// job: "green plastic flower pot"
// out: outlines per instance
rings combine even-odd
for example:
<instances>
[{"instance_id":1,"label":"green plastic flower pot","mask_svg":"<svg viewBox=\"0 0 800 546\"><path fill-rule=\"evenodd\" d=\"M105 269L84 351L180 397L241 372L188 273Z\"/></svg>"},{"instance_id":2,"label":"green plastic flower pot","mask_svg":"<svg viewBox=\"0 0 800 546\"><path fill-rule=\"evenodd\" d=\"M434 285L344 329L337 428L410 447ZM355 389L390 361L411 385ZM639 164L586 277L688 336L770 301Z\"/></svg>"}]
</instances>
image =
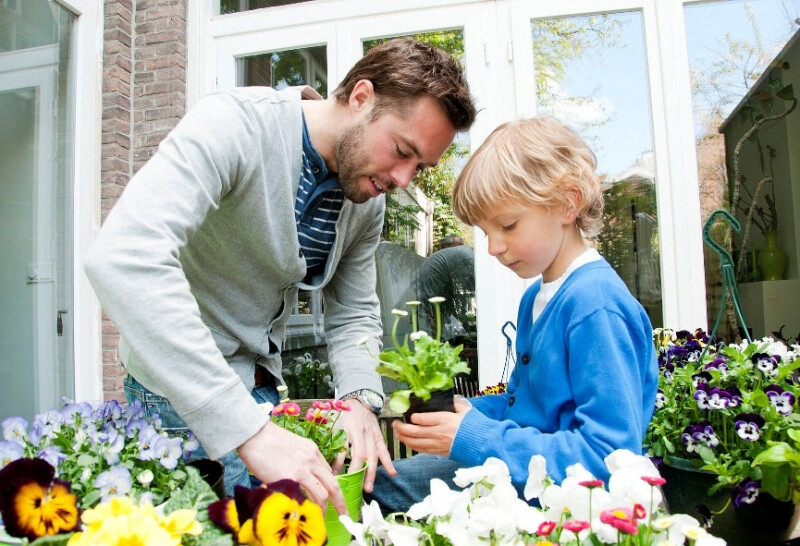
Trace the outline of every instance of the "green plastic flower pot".
<instances>
[{"instance_id":1,"label":"green plastic flower pot","mask_svg":"<svg viewBox=\"0 0 800 546\"><path fill-rule=\"evenodd\" d=\"M364 476L367 466L366 461L360 470L349 473L341 474L337 476L345 501L348 513L353 521L359 521L363 497L363 488ZM352 537L350 533L339 520L339 515L329 501L324 514L324 520L328 537L327 546L346 546L351 543Z\"/></svg>"}]
</instances>

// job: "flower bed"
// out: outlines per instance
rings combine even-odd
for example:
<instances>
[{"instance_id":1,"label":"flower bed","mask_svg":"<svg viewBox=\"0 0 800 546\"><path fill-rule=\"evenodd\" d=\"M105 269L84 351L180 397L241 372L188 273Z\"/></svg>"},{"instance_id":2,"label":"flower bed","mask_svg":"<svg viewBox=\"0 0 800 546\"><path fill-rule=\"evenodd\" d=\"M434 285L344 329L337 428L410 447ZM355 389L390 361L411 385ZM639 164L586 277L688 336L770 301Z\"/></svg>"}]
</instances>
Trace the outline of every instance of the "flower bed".
<instances>
[{"instance_id":1,"label":"flower bed","mask_svg":"<svg viewBox=\"0 0 800 546\"><path fill-rule=\"evenodd\" d=\"M655 412L644 443L653 454L668 463L675 458L693 461L695 467L715 473L719 477L711 493L722 487L732 487L732 502L736 505L753 503L761 490L780 500L800 501L800 452L795 448L800 447L800 416L795 410L800 388L797 377L800 349L796 344L792 348L770 338L728 345L717 339L711 341L702 329L694 332L659 329L654 332L661 373Z\"/></svg>"}]
</instances>

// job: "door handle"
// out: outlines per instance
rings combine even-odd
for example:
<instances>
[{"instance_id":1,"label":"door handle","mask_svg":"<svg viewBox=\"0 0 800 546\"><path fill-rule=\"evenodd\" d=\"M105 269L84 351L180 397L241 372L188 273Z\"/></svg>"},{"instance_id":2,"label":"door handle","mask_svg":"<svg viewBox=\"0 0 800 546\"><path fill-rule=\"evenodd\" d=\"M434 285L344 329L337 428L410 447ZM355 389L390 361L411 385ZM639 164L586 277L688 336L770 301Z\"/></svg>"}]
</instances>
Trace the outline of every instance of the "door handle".
<instances>
[{"instance_id":1,"label":"door handle","mask_svg":"<svg viewBox=\"0 0 800 546\"><path fill-rule=\"evenodd\" d=\"M57 323L56 327L57 331L57 336L62 336L63 334L63 315L68 313L68 310L59 310L57 313Z\"/></svg>"}]
</instances>

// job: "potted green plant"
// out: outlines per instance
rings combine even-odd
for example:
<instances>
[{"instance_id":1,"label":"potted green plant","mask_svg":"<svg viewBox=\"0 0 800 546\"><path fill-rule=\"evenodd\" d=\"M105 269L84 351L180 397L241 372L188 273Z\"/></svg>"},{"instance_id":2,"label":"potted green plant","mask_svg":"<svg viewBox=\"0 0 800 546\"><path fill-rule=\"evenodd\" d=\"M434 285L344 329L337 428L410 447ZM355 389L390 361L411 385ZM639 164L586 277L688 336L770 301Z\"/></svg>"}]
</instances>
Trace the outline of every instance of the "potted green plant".
<instances>
[{"instance_id":1,"label":"potted green plant","mask_svg":"<svg viewBox=\"0 0 800 546\"><path fill-rule=\"evenodd\" d=\"M702 493L707 495L706 503L719 516L732 504L738 521L746 518L747 513L757 513L759 529L766 529L765 518L779 515L774 527L787 527L793 511L793 504L800 495L800 483L784 480L781 484L777 478L787 475L787 470L767 470L767 452L772 454L769 465L778 459L775 443L784 443L797 433L800 416L795 410L799 392L796 371L800 365L800 346L791 347L770 338L749 342L726 344L719 339L711 340L701 329L694 332L656 329L653 336L659 353L660 380L655 412L646 435L645 444L651 455L661 458L665 464L664 475L673 486L680 482L673 477L679 468L694 474L691 481L702 486ZM668 505L671 491L665 487ZM710 478L702 481L701 473Z\"/></svg>"},{"instance_id":2,"label":"potted green plant","mask_svg":"<svg viewBox=\"0 0 800 546\"><path fill-rule=\"evenodd\" d=\"M278 405L264 404L264 409L270 410L272 422L298 435L314 442L327 462L331 464L343 453L347 451L347 439L345 431L337 425L342 413L350 409L348 402L340 400L313 400L306 409L296 402L284 399ZM337 475L350 516L357 517L363 498L363 483L366 464L358 470ZM350 543L350 535L339 520L339 515L329 502L324 513L328 546L343 546ZM280 388L282 393L286 392L286 388Z\"/></svg>"},{"instance_id":3,"label":"potted green plant","mask_svg":"<svg viewBox=\"0 0 800 546\"><path fill-rule=\"evenodd\" d=\"M396 389L390 396L388 403L390 409L399 414L404 414L407 421L413 412L440 411L454 411L453 398L454 376L463 373L469 373L470 369L467 363L459 358L463 345L452 346L447 342L441 340L441 314L440 305L445 299L440 297L433 297L428 300L435 306L436 316L436 334L434 338L426 332L417 330L417 308L422 304L417 301L406 302L411 312L396 309L392 311L395 317L392 333L393 348L383 350L378 357L379 363L375 370L380 374L403 383L407 388ZM399 321L410 314L412 333L404 337L402 343L397 339L397 329Z\"/></svg>"}]
</instances>

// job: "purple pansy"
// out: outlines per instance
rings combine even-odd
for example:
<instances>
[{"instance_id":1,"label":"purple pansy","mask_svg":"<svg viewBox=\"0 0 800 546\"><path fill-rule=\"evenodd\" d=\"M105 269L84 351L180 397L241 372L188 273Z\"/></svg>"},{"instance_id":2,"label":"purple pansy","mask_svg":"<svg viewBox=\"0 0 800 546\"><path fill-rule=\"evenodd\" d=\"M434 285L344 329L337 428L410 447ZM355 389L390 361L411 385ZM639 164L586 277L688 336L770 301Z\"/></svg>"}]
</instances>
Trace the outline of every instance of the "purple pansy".
<instances>
[{"instance_id":1,"label":"purple pansy","mask_svg":"<svg viewBox=\"0 0 800 546\"><path fill-rule=\"evenodd\" d=\"M12 441L24 446L24 441L28 424L27 420L21 417L8 417L2 421L3 439L8 441Z\"/></svg>"},{"instance_id":2,"label":"purple pansy","mask_svg":"<svg viewBox=\"0 0 800 546\"><path fill-rule=\"evenodd\" d=\"M761 416L751 413L743 413L736 416L734 426L736 432L741 439L748 441L757 441L760 437L760 429L764 426L765 422Z\"/></svg>"},{"instance_id":3,"label":"purple pansy","mask_svg":"<svg viewBox=\"0 0 800 546\"><path fill-rule=\"evenodd\" d=\"M706 403L709 409L716 410L720 410L725 409L730 406L732 396L728 391L714 386L708 393L708 398Z\"/></svg>"},{"instance_id":4,"label":"purple pansy","mask_svg":"<svg viewBox=\"0 0 800 546\"><path fill-rule=\"evenodd\" d=\"M763 389L772 404L781 415L790 415L793 411L793 405L795 401L795 395L791 392L787 391L778 385L772 384Z\"/></svg>"},{"instance_id":5,"label":"purple pansy","mask_svg":"<svg viewBox=\"0 0 800 546\"><path fill-rule=\"evenodd\" d=\"M773 356L762 353L755 353L751 358L752 361L759 370L767 377L775 377L778 373L778 364L781 358L777 355Z\"/></svg>"},{"instance_id":6,"label":"purple pansy","mask_svg":"<svg viewBox=\"0 0 800 546\"><path fill-rule=\"evenodd\" d=\"M760 482L749 480L745 480L732 490L731 495L734 503L736 507L740 507L746 504L753 504L759 495Z\"/></svg>"},{"instance_id":7,"label":"purple pansy","mask_svg":"<svg viewBox=\"0 0 800 546\"><path fill-rule=\"evenodd\" d=\"M0 468L4 467L13 461L22 458L24 450L23 446L13 441L0 441Z\"/></svg>"},{"instance_id":8,"label":"purple pansy","mask_svg":"<svg viewBox=\"0 0 800 546\"><path fill-rule=\"evenodd\" d=\"M94 481L94 487L100 490L102 503L108 501L110 497L117 496L125 496L130 492L132 485L132 481L130 472L127 467L119 465L110 469L110 470L100 473Z\"/></svg>"},{"instance_id":9,"label":"purple pansy","mask_svg":"<svg viewBox=\"0 0 800 546\"><path fill-rule=\"evenodd\" d=\"M709 409L708 401L709 397L709 386L705 383L698 383L694 392L693 397L697 403L698 409L704 410Z\"/></svg>"}]
</instances>

